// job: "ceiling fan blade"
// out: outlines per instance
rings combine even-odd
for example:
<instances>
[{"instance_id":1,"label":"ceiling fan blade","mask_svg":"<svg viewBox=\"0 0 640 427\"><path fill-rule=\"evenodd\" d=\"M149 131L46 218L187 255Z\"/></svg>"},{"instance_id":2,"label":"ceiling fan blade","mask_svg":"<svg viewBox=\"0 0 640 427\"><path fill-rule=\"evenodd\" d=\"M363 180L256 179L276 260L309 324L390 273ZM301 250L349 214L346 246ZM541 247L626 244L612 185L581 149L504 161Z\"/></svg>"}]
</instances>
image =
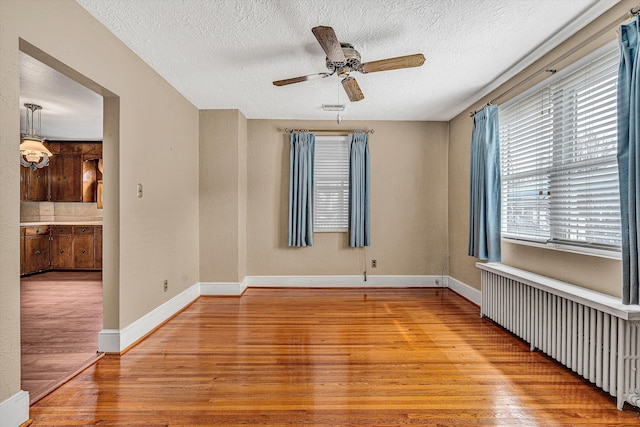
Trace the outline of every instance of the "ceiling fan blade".
<instances>
[{"instance_id":1,"label":"ceiling fan blade","mask_svg":"<svg viewBox=\"0 0 640 427\"><path fill-rule=\"evenodd\" d=\"M425 58L423 54L413 54L415 55L410 55L363 63L359 71L363 73L367 73L399 69L422 66L425 61Z\"/></svg>"},{"instance_id":2,"label":"ceiling fan blade","mask_svg":"<svg viewBox=\"0 0 640 427\"><path fill-rule=\"evenodd\" d=\"M327 58L332 62L345 62L346 60L339 41L338 40L332 27L324 26L318 26L311 29L316 38L326 54Z\"/></svg>"},{"instance_id":3,"label":"ceiling fan blade","mask_svg":"<svg viewBox=\"0 0 640 427\"><path fill-rule=\"evenodd\" d=\"M272 83L276 86L282 86L306 81L322 77L320 78L328 77L331 73L317 73L315 74L309 75L291 78L282 80L275 81Z\"/></svg>"},{"instance_id":4,"label":"ceiling fan blade","mask_svg":"<svg viewBox=\"0 0 640 427\"><path fill-rule=\"evenodd\" d=\"M355 102L364 99L364 96L355 78L351 77L348 77L344 79L343 78L342 83L343 87L349 98L351 102Z\"/></svg>"}]
</instances>

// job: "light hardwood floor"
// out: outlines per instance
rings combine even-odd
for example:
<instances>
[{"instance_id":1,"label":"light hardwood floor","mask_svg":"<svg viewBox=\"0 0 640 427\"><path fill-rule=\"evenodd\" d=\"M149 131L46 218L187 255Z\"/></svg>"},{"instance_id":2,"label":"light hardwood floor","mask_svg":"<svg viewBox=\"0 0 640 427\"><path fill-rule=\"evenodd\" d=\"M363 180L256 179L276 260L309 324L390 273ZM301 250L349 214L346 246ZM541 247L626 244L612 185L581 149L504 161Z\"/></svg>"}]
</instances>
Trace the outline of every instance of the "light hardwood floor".
<instances>
[{"instance_id":1,"label":"light hardwood floor","mask_svg":"<svg viewBox=\"0 0 640 427\"><path fill-rule=\"evenodd\" d=\"M614 399L539 352L530 352L527 345L491 322L479 317L479 308L447 289L250 289L241 297L202 297L122 356L107 356L30 408L34 426L83 425L129 426L244 425L281 425L354 426L397 425L469 426L640 425L637 408L628 407L618 412Z\"/></svg>"},{"instance_id":2,"label":"light hardwood floor","mask_svg":"<svg viewBox=\"0 0 640 427\"><path fill-rule=\"evenodd\" d=\"M102 327L102 285L100 272L49 272L21 278L21 375L22 389L29 392L31 403L35 402L62 383L79 370L91 363L97 358L98 334Z\"/></svg>"}]
</instances>

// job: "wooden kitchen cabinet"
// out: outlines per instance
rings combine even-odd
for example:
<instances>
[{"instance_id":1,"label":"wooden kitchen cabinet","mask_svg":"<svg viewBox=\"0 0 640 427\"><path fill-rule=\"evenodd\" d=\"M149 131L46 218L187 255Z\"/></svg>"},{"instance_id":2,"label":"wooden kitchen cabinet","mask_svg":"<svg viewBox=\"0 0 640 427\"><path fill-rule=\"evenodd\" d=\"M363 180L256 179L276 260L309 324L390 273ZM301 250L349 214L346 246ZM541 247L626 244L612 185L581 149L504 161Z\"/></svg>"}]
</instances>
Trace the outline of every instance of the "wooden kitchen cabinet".
<instances>
[{"instance_id":1,"label":"wooden kitchen cabinet","mask_svg":"<svg viewBox=\"0 0 640 427\"><path fill-rule=\"evenodd\" d=\"M49 166L33 171L28 168L21 166L21 201L80 202L97 202L97 180L103 178L98 170L98 162L102 157L102 142L83 142L47 141L45 144L53 154L49 162Z\"/></svg>"},{"instance_id":2,"label":"wooden kitchen cabinet","mask_svg":"<svg viewBox=\"0 0 640 427\"><path fill-rule=\"evenodd\" d=\"M50 269L50 239L49 226L40 226L36 227L25 227L24 266L24 274L29 274L37 272L45 271Z\"/></svg>"},{"instance_id":3,"label":"wooden kitchen cabinet","mask_svg":"<svg viewBox=\"0 0 640 427\"><path fill-rule=\"evenodd\" d=\"M24 227L20 227L20 275L23 275L25 270L25 234L26 231Z\"/></svg>"},{"instance_id":4,"label":"wooden kitchen cabinet","mask_svg":"<svg viewBox=\"0 0 640 427\"><path fill-rule=\"evenodd\" d=\"M94 226L73 226L73 253L74 269L94 269Z\"/></svg>"},{"instance_id":5,"label":"wooden kitchen cabinet","mask_svg":"<svg viewBox=\"0 0 640 427\"><path fill-rule=\"evenodd\" d=\"M21 227L20 233L21 255L21 275L29 274L51 270L102 270L102 226L62 225L44 226Z\"/></svg>"},{"instance_id":6,"label":"wooden kitchen cabinet","mask_svg":"<svg viewBox=\"0 0 640 427\"><path fill-rule=\"evenodd\" d=\"M21 196L21 201L47 201L49 194L49 171L48 166L41 169L37 169L33 171L29 168L20 165L20 174Z\"/></svg>"},{"instance_id":7,"label":"wooden kitchen cabinet","mask_svg":"<svg viewBox=\"0 0 640 427\"><path fill-rule=\"evenodd\" d=\"M86 142L82 144L82 148L83 160L95 160L102 159L102 142Z\"/></svg>"},{"instance_id":8,"label":"wooden kitchen cabinet","mask_svg":"<svg viewBox=\"0 0 640 427\"><path fill-rule=\"evenodd\" d=\"M101 261L101 226L59 226L52 226L51 252L52 262L52 269L71 270L100 270L102 266ZM100 249L100 262L96 263L96 246L99 244ZM96 240L96 232L99 236L99 243Z\"/></svg>"},{"instance_id":9,"label":"wooden kitchen cabinet","mask_svg":"<svg viewBox=\"0 0 640 427\"><path fill-rule=\"evenodd\" d=\"M56 154L50 159L49 168L50 194L50 200L54 202L82 202L83 192L83 163L81 154Z\"/></svg>"},{"instance_id":10,"label":"wooden kitchen cabinet","mask_svg":"<svg viewBox=\"0 0 640 427\"><path fill-rule=\"evenodd\" d=\"M47 201L49 197L49 166L32 171L30 168L19 165L20 169L20 187L21 201ZM49 148L49 144L46 142L43 144Z\"/></svg>"},{"instance_id":11,"label":"wooden kitchen cabinet","mask_svg":"<svg viewBox=\"0 0 640 427\"><path fill-rule=\"evenodd\" d=\"M73 246L73 226L61 226L57 225L51 227L51 267L54 269L74 269Z\"/></svg>"},{"instance_id":12,"label":"wooden kitchen cabinet","mask_svg":"<svg viewBox=\"0 0 640 427\"><path fill-rule=\"evenodd\" d=\"M95 226L94 229L94 269L98 270L102 270L102 226Z\"/></svg>"}]
</instances>

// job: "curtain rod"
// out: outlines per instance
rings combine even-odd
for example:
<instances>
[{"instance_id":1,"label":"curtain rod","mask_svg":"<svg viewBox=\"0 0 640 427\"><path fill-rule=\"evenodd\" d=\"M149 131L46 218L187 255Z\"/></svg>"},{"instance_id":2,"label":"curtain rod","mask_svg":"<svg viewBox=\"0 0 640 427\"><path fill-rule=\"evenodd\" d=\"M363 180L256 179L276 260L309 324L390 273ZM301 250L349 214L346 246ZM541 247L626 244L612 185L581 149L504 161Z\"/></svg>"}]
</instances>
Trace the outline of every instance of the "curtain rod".
<instances>
[{"instance_id":1,"label":"curtain rod","mask_svg":"<svg viewBox=\"0 0 640 427\"><path fill-rule=\"evenodd\" d=\"M492 99L486 104L479 109L470 112L471 117L475 116L478 112L482 111L485 107L493 104L499 99L544 73L549 73L554 74L558 71L552 67L566 59L589 44L603 35L612 28L628 19L640 14L640 5L631 9L624 15L607 25L591 36L586 39L545 66L501 93Z\"/></svg>"},{"instance_id":2,"label":"curtain rod","mask_svg":"<svg viewBox=\"0 0 640 427\"><path fill-rule=\"evenodd\" d=\"M316 133L362 133L371 134L375 133L375 129L333 129L335 130L327 129L292 129L286 128L283 130L287 133L299 132Z\"/></svg>"}]
</instances>

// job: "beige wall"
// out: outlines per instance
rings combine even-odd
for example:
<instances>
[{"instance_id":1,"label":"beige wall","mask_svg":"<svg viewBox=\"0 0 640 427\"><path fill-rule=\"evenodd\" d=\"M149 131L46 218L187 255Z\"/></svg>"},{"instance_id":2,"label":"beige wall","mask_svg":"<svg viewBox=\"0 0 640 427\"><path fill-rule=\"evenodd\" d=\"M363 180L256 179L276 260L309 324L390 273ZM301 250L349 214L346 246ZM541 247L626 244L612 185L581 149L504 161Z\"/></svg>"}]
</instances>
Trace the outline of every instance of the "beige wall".
<instances>
[{"instance_id":1,"label":"beige wall","mask_svg":"<svg viewBox=\"0 0 640 427\"><path fill-rule=\"evenodd\" d=\"M15 163L18 153L20 125L19 107L19 97L18 42L17 37L11 37L12 31L6 28L5 21L9 18L8 3L0 1L0 361L0 402L20 391L20 329L19 246L19 216L20 212L19 195L19 171Z\"/></svg>"},{"instance_id":2,"label":"beige wall","mask_svg":"<svg viewBox=\"0 0 640 427\"><path fill-rule=\"evenodd\" d=\"M451 276L480 290L480 274L475 265L475 260L467 256L468 208L469 153L472 125L472 120L468 113L497 96L535 72L579 45L585 40L622 16L637 4L637 0L623 0L616 6L511 80L487 96L484 100L471 105L450 122L449 161L449 232ZM503 263L569 282L618 297L621 293L621 262L616 260L507 243L503 243ZM616 27L612 27L596 40L554 66L558 70L616 39ZM499 105L535 84L541 78L536 78L496 101Z\"/></svg>"},{"instance_id":3,"label":"beige wall","mask_svg":"<svg viewBox=\"0 0 640 427\"><path fill-rule=\"evenodd\" d=\"M247 274L251 276L274 275L357 275L363 273L363 249L348 248L347 233L314 233L314 247L300 248L288 248L287 243L288 173L289 163L289 135L284 132L284 128L329 129L373 128L376 132L369 137L371 162L371 246L366 249L366 261L377 259L378 269L367 268L370 275L417 275L440 274L446 261L447 249L447 153L448 123L375 121L343 122L339 126L333 121L298 121L248 120L248 196L247 219Z\"/></svg>"},{"instance_id":4,"label":"beige wall","mask_svg":"<svg viewBox=\"0 0 640 427\"><path fill-rule=\"evenodd\" d=\"M470 185L469 166L471 133L473 122L469 117L469 113L464 112L450 122L448 184L449 202L449 268L450 276L480 290L480 272L475 266L476 259L467 255L468 245L469 213L469 189Z\"/></svg>"},{"instance_id":5,"label":"beige wall","mask_svg":"<svg viewBox=\"0 0 640 427\"><path fill-rule=\"evenodd\" d=\"M19 47L29 44L45 54L53 66L67 66L95 83L93 88L111 96L104 104L110 109L105 112L105 201L104 219L105 245L105 282L113 282L117 289L106 289L105 327L122 328L198 281L198 163L195 156L198 151L198 110L179 94L74 1L2 0L0 6L0 327L0 402L20 391L19 272L19 168L16 163L19 141ZM144 198L136 198L136 183L144 184ZM169 292L163 293L162 280L169 279ZM114 121L112 116L119 113L119 120ZM20 43L20 37L29 43Z\"/></svg>"},{"instance_id":6,"label":"beige wall","mask_svg":"<svg viewBox=\"0 0 640 427\"><path fill-rule=\"evenodd\" d=\"M200 167L200 215L199 219L200 245L200 282L241 282L246 275L246 263L247 155L247 121L239 110L201 110L200 115L199 159Z\"/></svg>"}]
</instances>

